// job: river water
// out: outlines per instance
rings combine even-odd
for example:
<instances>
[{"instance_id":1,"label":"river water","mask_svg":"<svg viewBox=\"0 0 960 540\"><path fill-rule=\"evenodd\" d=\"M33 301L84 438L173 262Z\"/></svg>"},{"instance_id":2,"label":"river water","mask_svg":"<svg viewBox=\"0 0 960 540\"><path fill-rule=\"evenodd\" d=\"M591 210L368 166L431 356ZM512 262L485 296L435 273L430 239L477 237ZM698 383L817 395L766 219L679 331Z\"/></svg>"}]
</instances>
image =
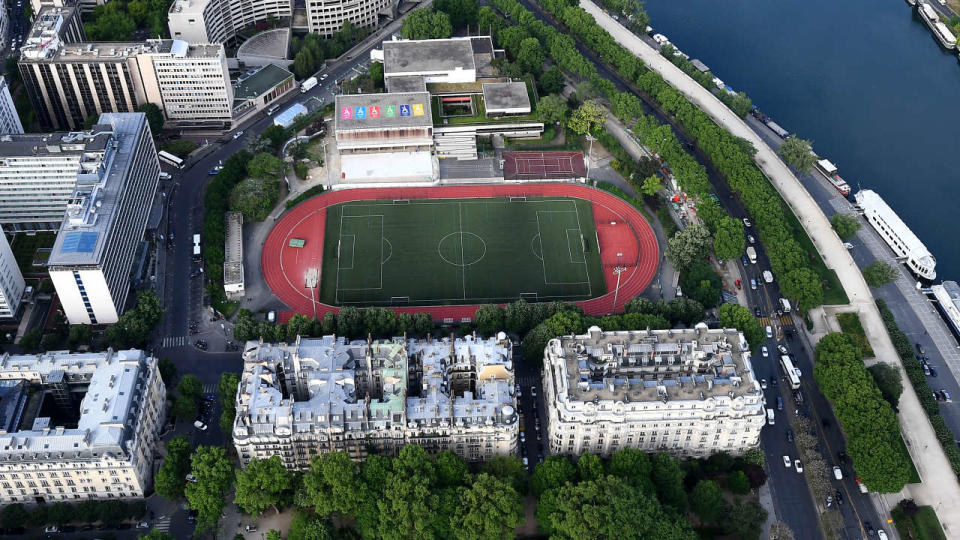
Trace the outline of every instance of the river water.
<instances>
[{"instance_id":1,"label":"river water","mask_svg":"<svg viewBox=\"0 0 960 540\"><path fill-rule=\"evenodd\" d=\"M654 31L663 33L681 50L707 64L713 73L738 91L745 91L759 107L789 132L813 141L815 152L837 164L841 176L856 190L858 185L876 190L922 240L938 260L938 278L960 280L960 250L957 246L960 215L960 66L956 55L943 50L909 5L902 0L646 0Z\"/></svg>"}]
</instances>

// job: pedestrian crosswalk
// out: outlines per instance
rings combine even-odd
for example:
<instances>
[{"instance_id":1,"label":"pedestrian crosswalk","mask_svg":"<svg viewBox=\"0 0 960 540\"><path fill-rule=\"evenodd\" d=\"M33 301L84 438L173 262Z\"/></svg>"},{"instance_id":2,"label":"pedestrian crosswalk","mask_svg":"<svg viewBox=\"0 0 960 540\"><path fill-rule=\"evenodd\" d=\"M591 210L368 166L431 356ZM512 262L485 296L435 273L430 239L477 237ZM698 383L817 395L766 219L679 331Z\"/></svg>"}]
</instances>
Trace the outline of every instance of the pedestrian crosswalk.
<instances>
[{"instance_id":1,"label":"pedestrian crosswalk","mask_svg":"<svg viewBox=\"0 0 960 540\"><path fill-rule=\"evenodd\" d=\"M187 336L179 336L175 337L167 336L169 337L164 337L161 344L161 348L170 348L179 347L183 346L187 344Z\"/></svg>"},{"instance_id":2,"label":"pedestrian crosswalk","mask_svg":"<svg viewBox=\"0 0 960 540\"><path fill-rule=\"evenodd\" d=\"M216 393L217 391L217 386L219 386L215 383L207 383L203 385L203 393Z\"/></svg>"},{"instance_id":3,"label":"pedestrian crosswalk","mask_svg":"<svg viewBox=\"0 0 960 540\"><path fill-rule=\"evenodd\" d=\"M168 516L161 516L154 521L153 528L158 531L167 532L170 530L171 522L171 518Z\"/></svg>"},{"instance_id":4,"label":"pedestrian crosswalk","mask_svg":"<svg viewBox=\"0 0 960 540\"><path fill-rule=\"evenodd\" d=\"M790 315L784 315L779 317L762 317L759 319L761 326L771 325L775 323L782 327L791 326L793 325L793 321Z\"/></svg>"}]
</instances>

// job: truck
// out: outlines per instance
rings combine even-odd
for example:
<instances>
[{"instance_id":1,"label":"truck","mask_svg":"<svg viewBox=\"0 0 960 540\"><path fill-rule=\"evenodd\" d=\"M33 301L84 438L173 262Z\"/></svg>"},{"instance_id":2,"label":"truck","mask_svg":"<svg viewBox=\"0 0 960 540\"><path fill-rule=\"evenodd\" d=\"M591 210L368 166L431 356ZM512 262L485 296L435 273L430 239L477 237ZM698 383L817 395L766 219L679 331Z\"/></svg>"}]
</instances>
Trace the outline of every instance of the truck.
<instances>
[{"instance_id":1,"label":"truck","mask_svg":"<svg viewBox=\"0 0 960 540\"><path fill-rule=\"evenodd\" d=\"M791 310L791 305L788 299L784 298L780 298L779 302L782 310L785 313L789 313Z\"/></svg>"},{"instance_id":2,"label":"truck","mask_svg":"<svg viewBox=\"0 0 960 540\"><path fill-rule=\"evenodd\" d=\"M757 260L757 256L755 248L752 246L750 246L746 248L746 252L747 256L749 259L751 264L756 264Z\"/></svg>"},{"instance_id":3,"label":"truck","mask_svg":"<svg viewBox=\"0 0 960 540\"><path fill-rule=\"evenodd\" d=\"M301 87L300 89L301 93L305 93L312 89L318 84L318 80L315 76L311 76L305 80L301 83Z\"/></svg>"},{"instance_id":4,"label":"truck","mask_svg":"<svg viewBox=\"0 0 960 540\"><path fill-rule=\"evenodd\" d=\"M763 278L766 283L772 283L774 279L773 276L772 272L768 270L766 270L762 272Z\"/></svg>"}]
</instances>

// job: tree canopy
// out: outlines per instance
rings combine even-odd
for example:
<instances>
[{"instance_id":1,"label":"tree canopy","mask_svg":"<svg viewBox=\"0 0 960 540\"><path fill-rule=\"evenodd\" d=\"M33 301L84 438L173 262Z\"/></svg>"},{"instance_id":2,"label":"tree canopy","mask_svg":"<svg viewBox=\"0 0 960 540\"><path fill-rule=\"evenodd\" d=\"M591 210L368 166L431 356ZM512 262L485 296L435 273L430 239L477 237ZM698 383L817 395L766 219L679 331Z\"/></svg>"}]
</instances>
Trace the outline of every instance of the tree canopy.
<instances>
[{"instance_id":1,"label":"tree canopy","mask_svg":"<svg viewBox=\"0 0 960 540\"><path fill-rule=\"evenodd\" d=\"M244 512L256 518L270 507L279 505L292 484L292 477L290 472L286 469L278 456L274 455L266 459L254 459L249 462L244 469L236 471L236 487L234 501Z\"/></svg>"},{"instance_id":2,"label":"tree canopy","mask_svg":"<svg viewBox=\"0 0 960 540\"><path fill-rule=\"evenodd\" d=\"M231 486L235 478L234 468L223 447L205 446L198 446L191 459L192 468L191 473L196 480L187 484L185 494L190 508L197 511L196 525L199 532L214 529L220 518L225 506L225 493Z\"/></svg>"},{"instance_id":3,"label":"tree canopy","mask_svg":"<svg viewBox=\"0 0 960 540\"><path fill-rule=\"evenodd\" d=\"M447 13L427 8L422 8L414 11L404 19L401 28L401 33L404 38L416 40L449 38L452 34L453 28L450 17Z\"/></svg>"},{"instance_id":4,"label":"tree canopy","mask_svg":"<svg viewBox=\"0 0 960 540\"><path fill-rule=\"evenodd\" d=\"M191 466L190 458L191 446L186 438L177 436L166 443L167 454L154 479L154 490L163 497L170 500L176 500L184 496L184 490L186 483L186 475L190 472Z\"/></svg>"},{"instance_id":5,"label":"tree canopy","mask_svg":"<svg viewBox=\"0 0 960 540\"><path fill-rule=\"evenodd\" d=\"M756 350L763 344L765 336L764 330L759 321L746 307L731 303L724 303L718 310L718 317L722 325L727 328L736 328L743 332L752 349Z\"/></svg>"},{"instance_id":6,"label":"tree canopy","mask_svg":"<svg viewBox=\"0 0 960 540\"><path fill-rule=\"evenodd\" d=\"M584 135L591 132L604 123L606 113L602 106L596 100L587 100L574 111L568 122L568 127L577 134Z\"/></svg>"},{"instance_id":7,"label":"tree canopy","mask_svg":"<svg viewBox=\"0 0 960 540\"><path fill-rule=\"evenodd\" d=\"M723 216L716 224L713 247L715 253L719 259L732 260L741 255L745 249L745 245L744 226L742 221L729 216Z\"/></svg>"},{"instance_id":8,"label":"tree canopy","mask_svg":"<svg viewBox=\"0 0 960 540\"><path fill-rule=\"evenodd\" d=\"M857 217L853 215L842 213L836 213L830 220L832 226L842 240L848 240L854 236L861 227L861 223Z\"/></svg>"},{"instance_id":9,"label":"tree canopy","mask_svg":"<svg viewBox=\"0 0 960 540\"><path fill-rule=\"evenodd\" d=\"M146 102L139 105L136 110L138 112L145 113L152 135L155 137L162 132L164 121L163 113L159 106L149 102Z\"/></svg>"},{"instance_id":10,"label":"tree canopy","mask_svg":"<svg viewBox=\"0 0 960 540\"><path fill-rule=\"evenodd\" d=\"M789 164L804 174L809 173L816 161L816 157L812 152L811 142L794 136L789 136L781 145L778 151L779 155Z\"/></svg>"},{"instance_id":11,"label":"tree canopy","mask_svg":"<svg viewBox=\"0 0 960 540\"><path fill-rule=\"evenodd\" d=\"M678 232L668 240L665 256L676 269L682 271L688 268L696 261L706 257L712 247L712 238L710 232L705 226L697 224Z\"/></svg>"},{"instance_id":12,"label":"tree canopy","mask_svg":"<svg viewBox=\"0 0 960 540\"><path fill-rule=\"evenodd\" d=\"M877 288L892 282L896 280L900 275L897 269L885 261L878 260L864 268L862 272L865 280L871 287Z\"/></svg>"},{"instance_id":13,"label":"tree canopy","mask_svg":"<svg viewBox=\"0 0 960 540\"><path fill-rule=\"evenodd\" d=\"M556 95L551 94L541 98L537 104L536 111L537 119L546 124L555 124L562 123L569 111L566 101Z\"/></svg>"}]
</instances>

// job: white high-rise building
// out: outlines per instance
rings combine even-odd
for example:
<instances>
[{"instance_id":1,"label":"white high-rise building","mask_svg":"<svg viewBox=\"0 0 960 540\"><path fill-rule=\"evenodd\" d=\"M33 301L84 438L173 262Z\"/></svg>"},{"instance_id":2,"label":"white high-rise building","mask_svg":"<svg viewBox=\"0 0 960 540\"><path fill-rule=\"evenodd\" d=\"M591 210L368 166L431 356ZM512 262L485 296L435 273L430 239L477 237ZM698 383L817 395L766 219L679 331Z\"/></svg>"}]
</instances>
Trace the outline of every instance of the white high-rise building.
<instances>
[{"instance_id":1,"label":"white high-rise building","mask_svg":"<svg viewBox=\"0 0 960 540\"><path fill-rule=\"evenodd\" d=\"M675 455L701 457L722 451L737 455L758 445L761 430L765 424L763 392L752 370L748 345L740 331L729 329L708 330L704 324L695 329L603 332L597 327L591 327L585 335L559 337L550 341L545 349L543 373L543 392L547 413L548 450L555 454L580 455L587 451L604 457L624 448L634 448L650 452L668 452Z\"/></svg>"},{"instance_id":2,"label":"white high-rise building","mask_svg":"<svg viewBox=\"0 0 960 540\"><path fill-rule=\"evenodd\" d=\"M343 450L355 459L363 459L370 453L394 454L406 444L418 444L433 453L449 450L471 461L516 454L519 431L511 342L502 332L499 337L482 340L469 336L463 339L352 341L330 335L320 339L298 339L294 345L247 342L244 354L244 368L237 394L237 411L232 437L242 464L277 455L289 469L308 469L314 455Z\"/></svg>"},{"instance_id":3,"label":"white high-rise building","mask_svg":"<svg viewBox=\"0 0 960 540\"><path fill-rule=\"evenodd\" d=\"M130 286L129 275L137 247L142 239L158 183L160 169L157 154L145 115L141 113L109 113L102 115L92 131L96 133L96 144L88 143L75 190L67 206L67 211L48 261L49 274L55 286L65 314L70 324L103 324L116 322L125 307Z\"/></svg>"},{"instance_id":4,"label":"white high-rise building","mask_svg":"<svg viewBox=\"0 0 960 540\"><path fill-rule=\"evenodd\" d=\"M160 443L159 432L163 425L166 390L155 359L138 350L109 351L100 353L71 353L60 351L37 355L0 355L0 504L108 499L141 498L147 492L152 478L155 451Z\"/></svg>"},{"instance_id":5,"label":"white high-rise building","mask_svg":"<svg viewBox=\"0 0 960 540\"><path fill-rule=\"evenodd\" d=\"M229 43L235 40L238 31L272 17L278 19L288 19L292 16L293 0L173 0L168 13L168 25L172 39L181 39L191 43Z\"/></svg>"},{"instance_id":6,"label":"white high-rise building","mask_svg":"<svg viewBox=\"0 0 960 540\"><path fill-rule=\"evenodd\" d=\"M0 134L22 134L24 131L21 121L16 110L14 102L8 86L4 76L0 76Z\"/></svg>"},{"instance_id":7,"label":"white high-rise building","mask_svg":"<svg viewBox=\"0 0 960 540\"><path fill-rule=\"evenodd\" d=\"M181 126L192 125L229 126L232 118L233 90L230 80L223 44L190 44L181 40L164 40L161 46L138 55L139 70L146 101L161 105L168 123Z\"/></svg>"},{"instance_id":8,"label":"white high-rise building","mask_svg":"<svg viewBox=\"0 0 960 540\"><path fill-rule=\"evenodd\" d=\"M20 304L25 288L25 282L5 235L0 226L0 319L6 319L16 317L19 310Z\"/></svg>"},{"instance_id":9,"label":"white high-rise building","mask_svg":"<svg viewBox=\"0 0 960 540\"><path fill-rule=\"evenodd\" d=\"M345 22L349 22L359 28L368 28L376 25L381 15L393 19L399 0L306 0L306 5L309 31L324 36L330 36L339 31Z\"/></svg>"}]
</instances>

